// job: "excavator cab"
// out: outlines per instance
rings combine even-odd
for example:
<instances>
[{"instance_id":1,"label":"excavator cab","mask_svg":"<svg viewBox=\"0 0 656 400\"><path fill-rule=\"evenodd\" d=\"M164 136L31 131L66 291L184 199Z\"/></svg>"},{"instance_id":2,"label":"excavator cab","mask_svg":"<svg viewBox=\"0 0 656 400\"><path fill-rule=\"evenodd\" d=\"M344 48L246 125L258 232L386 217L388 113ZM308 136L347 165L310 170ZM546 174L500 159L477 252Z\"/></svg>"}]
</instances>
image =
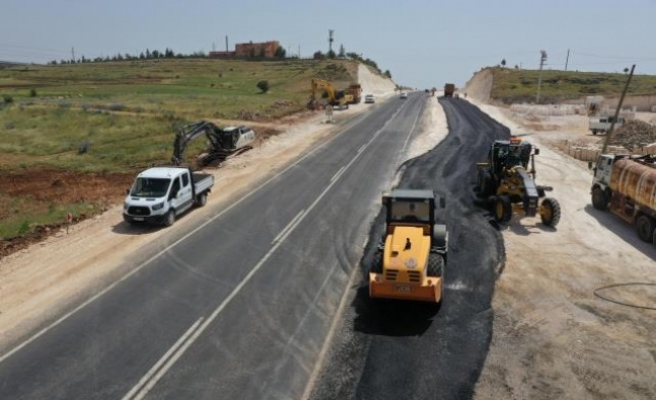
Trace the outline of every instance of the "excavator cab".
<instances>
[{"instance_id":1,"label":"excavator cab","mask_svg":"<svg viewBox=\"0 0 656 400\"><path fill-rule=\"evenodd\" d=\"M369 274L369 294L371 298L382 298L440 303L442 297L443 271L446 262L448 238L446 225L435 224L435 196L432 190L419 190L397 189L383 196L382 200L386 210L386 232L375 253Z\"/></svg>"}]
</instances>

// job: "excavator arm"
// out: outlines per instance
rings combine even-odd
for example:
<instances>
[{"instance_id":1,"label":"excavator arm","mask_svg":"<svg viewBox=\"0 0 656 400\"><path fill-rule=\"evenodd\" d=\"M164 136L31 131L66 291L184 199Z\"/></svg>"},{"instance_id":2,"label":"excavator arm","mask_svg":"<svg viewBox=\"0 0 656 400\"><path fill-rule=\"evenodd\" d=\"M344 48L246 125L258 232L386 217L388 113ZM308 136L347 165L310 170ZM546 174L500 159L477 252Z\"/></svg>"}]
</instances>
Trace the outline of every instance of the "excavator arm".
<instances>
[{"instance_id":1,"label":"excavator arm","mask_svg":"<svg viewBox=\"0 0 656 400\"><path fill-rule=\"evenodd\" d=\"M188 143L198 137L198 136L205 135L211 144L212 152L209 156L213 159L205 161L209 162L222 156L226 156L230 153L222 150L220 139L220 128L210 122L204 121L200 121L180 128L176 134L174 145L172 160L173 165L180 165L183 159L183 155Z\"/></svg>"}]
</instances>

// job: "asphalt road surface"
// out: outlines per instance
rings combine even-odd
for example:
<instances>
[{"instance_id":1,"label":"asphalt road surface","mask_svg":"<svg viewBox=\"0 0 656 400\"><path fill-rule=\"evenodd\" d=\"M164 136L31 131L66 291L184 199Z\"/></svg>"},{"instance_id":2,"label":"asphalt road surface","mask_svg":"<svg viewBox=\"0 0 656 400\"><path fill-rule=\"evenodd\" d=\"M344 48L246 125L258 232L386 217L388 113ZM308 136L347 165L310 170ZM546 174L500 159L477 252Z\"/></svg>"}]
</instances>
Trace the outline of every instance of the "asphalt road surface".
<instances>
[{"instance_id":1,"label":"asphalt road surface","mask_svg":"<svg viewBox=\"0 0 656 400\"><path fill-rule=\"evenodd\" d=\"M351 123L348 128L224 210L218 210L215 217L179 241L171 239L157 243L124 268L138 271L116 283L111 289L40 335L27 337L20 346L0 350L0 399L251 399L300 398L307 389L331 331L339 305L348 289L349 280L358 269L373 218L378 214L381 191L388 189L402 152L418 129L417 122L427 100L419 92L405 100L393 99ZM463 292L461 301L448 288L445 312L429 330L412 344L414 353L403 356L417 366L424 359L416 357L420 342L438 340L440 345L427 351L438 367L440 350L454 345L440 338L438 325L448 329L450 322L441 317L469 320L469 314L489 309L489 291L481 295L481 302L472 302ZM471 241L497 240L491 233L471 233L454 218L446 219L454 228L454 261L465 271L481 271L485 275L474 279L453 267L448 279L480 280L487 289L497 254L480 265L464 265L479 258L466 256L464 247ZM410 179L411 186L419 185L422 180L449 194L464 171L457 170L467 161L453 154L445 160L439 151L434 162L410 163L407 175L424 167L427 174ZM400 355L408 340L363 333L356 336L371 344L366 354L373 358L358 381L357 390L362 393L374 393L379 378L374 363L390 354L375 348L388 342ZM489 316L483 315L467 326L488 332ZM453 210L462 210L456 198L448 206ZM445 187L441 176L428 176L435 172L448 175ZM461 324L456 324L451 336L460 335ZM463 149L463 143L450 145L452 149ZM426 379L421 371L412 379ZM465 140L456 135L450 141ZM452 162L452 173L445 169Z\"/></svg>"},{"instance_id":2,"label":"asphalt road surface","mask_svg":"<svg viewBox=\"0 0 656 400\"><path fill-rule=\"evenodd\" d=\"M366 281L352 291L351 302L342 315L335 337L310 397L314 399L470 399L486 357L491 336L493 318L491 303L495 280L502 271L505 256L501 234L490 224L489 216L475 204L474 186L476 174L476 162L484 161L493 139L509 138L509 131L468 102L458 99L440 99L447 117L449 133L446 139L430 152L407 162L404 166L398 187L418 189L430 188L446 199L446 207L438 213L438 218L446 223L449 233L448 264L444 271L445 287L441 306L395 301L373 303L368 298ZM360 263L363 280L368 271L375 245L383 233L384 217L381 211L371 229L371 240Z\"/></svg>"}]
</instances>

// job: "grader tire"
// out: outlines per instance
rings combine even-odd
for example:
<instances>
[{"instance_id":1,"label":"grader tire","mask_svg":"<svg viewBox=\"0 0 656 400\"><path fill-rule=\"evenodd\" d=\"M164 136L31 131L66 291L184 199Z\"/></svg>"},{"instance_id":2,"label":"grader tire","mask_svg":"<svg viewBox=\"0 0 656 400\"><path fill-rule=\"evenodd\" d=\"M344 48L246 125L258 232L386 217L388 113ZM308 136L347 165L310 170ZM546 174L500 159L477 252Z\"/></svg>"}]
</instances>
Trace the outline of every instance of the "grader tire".
<instances>
[{"instance_id":1,"label":"grader tire","mask_svg":"<svg viewBox=\"0 0 656 400\"><path fill-rule=\"evenodd\" d=\"M543 199L540 209L540 213L541 219L543 224L550 227L554 227L558 224L561 217L561 209L559 204L557 200L553 198L548 198Z\"/></svg>"},{"instance_id":2,"label":"grader tire","mask_svg":"<svg viewBox=\"0 0 656 400\"><path fill-rule=\"evenodd\" d=\"M503 225L508 224L512 217L512 205L510 200L508 196L502 195L496 198L494 205L494 216L495 220L498 224Z\"/></svg>"}]
</instances>

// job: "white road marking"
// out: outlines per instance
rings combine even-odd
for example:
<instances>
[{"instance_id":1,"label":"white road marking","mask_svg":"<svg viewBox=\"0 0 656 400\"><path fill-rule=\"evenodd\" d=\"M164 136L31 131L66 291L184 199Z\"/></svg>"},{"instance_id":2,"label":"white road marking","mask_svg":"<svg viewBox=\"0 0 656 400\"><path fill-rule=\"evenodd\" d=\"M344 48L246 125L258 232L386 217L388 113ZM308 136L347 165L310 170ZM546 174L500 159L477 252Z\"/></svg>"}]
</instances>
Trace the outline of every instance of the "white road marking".
<instances>
[{"instance_id":1,"label":"white road marking","mask_svg":"<svg viewBox=\"0 0 656 400\"><path fill-rule=\"evenodd\" d=\"M121 400L131 400L136 393L138 395L133 399L139 399L143 397L142 393L149 380L153 377L174 351L178 349L198 327L203 320L202 316L200 319L195 322L157 362L148 372ZM138 394L139 389L143 389Z\"/></svg>"},{"instance_id":2,"label":"white road marking","mask_svg":"<svg viewBox=\"0 0 656 400\"><path fill-rule=\"evenodd\" d=\"M330 182L331 182L339 178L340 175L344 172L345 168L343 165L333 176L330 180Z\"/></svg>"},{"instance_id":3,"label":"white road marking","mask_svg":"<svg viewBox=\"0 0 656 400\"><path fill-rule=\"evenodd\" d=\"M294 224L303 214L305 210L301 210L287 225L284 229L280 231L280 232L274 239L271 243L272 244L282 240L280 240L283 236Z\"/></svg>"},{"instance_id":4,"label":"white road marking","mask_svg":"<svg viewBox=\"0 0 656 400\"><path fill-rule=\"evenodd\" d=\"M361 146L358 150L357 153L361 153L365 148L366 146L365 145Z\"/></svg>"}]
</instances>

